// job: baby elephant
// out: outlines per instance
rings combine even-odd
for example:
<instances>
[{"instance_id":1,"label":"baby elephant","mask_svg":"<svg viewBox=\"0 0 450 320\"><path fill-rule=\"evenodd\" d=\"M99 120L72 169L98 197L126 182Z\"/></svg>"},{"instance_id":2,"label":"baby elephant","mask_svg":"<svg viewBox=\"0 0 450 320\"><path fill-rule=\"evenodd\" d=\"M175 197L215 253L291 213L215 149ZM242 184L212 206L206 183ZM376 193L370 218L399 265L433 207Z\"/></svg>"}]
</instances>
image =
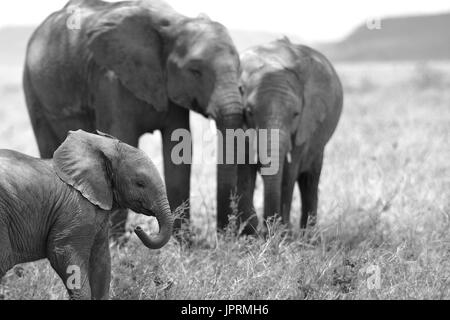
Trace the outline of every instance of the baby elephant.
<instances>
[{"instance_id":1,"label":"baby elephant","mask_svg":"<svg viewBox=\"0 0 450 320\"><path fill-rule=\"evenodd\" d=\"M290 210L294 186L297 181L300 189L302 205L301 228L305 228L309 224L314 224L318 203L318 187L325 145L333 134L341 114L343 102L343 90L337 74L329 61L320 53L308 47L291 43L289 39L284 38L265 45L250 48L241 55L242 74L241 79L241 90L245 105L245 120L247 128L267 129L267 149L263 154L278 162L277 171L263 176L264 188L264 218L266 219L275 214L280 214L284 223L289 224ZM251 217L254 211L253 204L256 170L273 167L273 163L264 163L260 158L255 165L240 165L239 170L238 191L241 195L240 210L249 223L245 229L246 233L253 233L257 226L257 219ZM272 129L279 130L278 138L271 138ZM308 217L314 218L308 224ZM261 150L257 153L261 156Z\"/></svg>"},{"instance_id":2,"label":"baby elephant","mask_svg":"<svg viewBox=\"0 0 450 320\"><path fill-rule=\"evenodd\" d=\"M113 137L103 134L95 135L80 131L70 132L66 140L56 151L52 160L36 159L14 151L0 149L0 278L16 264L47 258L64 283L71 299L105 299L109 298L110 274L110 256L108 240L109 213L114 209L128 208L148 216L155 216L159 222L160 233L150 238L138 227L135 232L144 244L151 249L161 248L168 242L172 234L173 218L167 198L164 184L155 166L144 152L121 142Z\"/></svg>"}]
</instances>

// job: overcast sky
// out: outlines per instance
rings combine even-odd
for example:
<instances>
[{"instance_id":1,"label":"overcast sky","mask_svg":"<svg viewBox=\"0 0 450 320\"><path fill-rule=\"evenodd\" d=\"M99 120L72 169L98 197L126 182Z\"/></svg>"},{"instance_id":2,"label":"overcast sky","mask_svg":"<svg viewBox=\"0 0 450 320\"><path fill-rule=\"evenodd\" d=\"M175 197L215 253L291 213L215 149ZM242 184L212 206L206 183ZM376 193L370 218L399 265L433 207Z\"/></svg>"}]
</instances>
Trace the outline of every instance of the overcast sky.
<instances>
[{"instance_id":1,"label":"overcast sky","mask_svg":"<svg viewBox=\"0 0 450 320\"><path fill-rule=\"evenodd\" d=\"M389 16L432 13L445 11L450 13L450 0L411 0L407 1L381 0L362 1L358 0L312 0L308 1L294 0L167 0L179 12L188 16L195 16L200 13L205 13L213 19L221 22L229 28L237 29L279 32L290 34L297 34L300 38L311 42L337 40L345 36L360 23L365 23L368 19ZM68 1L64 0L16 0L12 1L2 1L0 13L0 26L11 25L38 24L50 13L62 7Z\"/></svg>"}]
</instances>

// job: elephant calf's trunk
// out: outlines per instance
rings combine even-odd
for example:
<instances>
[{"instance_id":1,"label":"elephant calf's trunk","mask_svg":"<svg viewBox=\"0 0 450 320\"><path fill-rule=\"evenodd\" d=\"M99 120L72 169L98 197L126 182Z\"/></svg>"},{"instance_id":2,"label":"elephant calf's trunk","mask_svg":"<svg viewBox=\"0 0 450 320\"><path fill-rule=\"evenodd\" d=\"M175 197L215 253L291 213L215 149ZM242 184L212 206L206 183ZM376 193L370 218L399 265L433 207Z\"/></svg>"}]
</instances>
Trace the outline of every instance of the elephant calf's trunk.
<instances>
[{"instance_id":1,"label":"elephant calf's trunk","mask_svg":"<svg viewBox=\"0 0 450 320\"><path fill-rule=\"evenodd\" d=\"M174 219L171 213L169 205L166 199L165 202L166 202L162 207L162 209L158 209L157 213L155 215L159 225L160 230L158 234L154 236L150 236L145 233L140 227L136 227L135 232L136 234L145 246L150 249L159 249L163 247L169 241L172 234L173 229L173 225Z\"/></svg>"}]
</instances>

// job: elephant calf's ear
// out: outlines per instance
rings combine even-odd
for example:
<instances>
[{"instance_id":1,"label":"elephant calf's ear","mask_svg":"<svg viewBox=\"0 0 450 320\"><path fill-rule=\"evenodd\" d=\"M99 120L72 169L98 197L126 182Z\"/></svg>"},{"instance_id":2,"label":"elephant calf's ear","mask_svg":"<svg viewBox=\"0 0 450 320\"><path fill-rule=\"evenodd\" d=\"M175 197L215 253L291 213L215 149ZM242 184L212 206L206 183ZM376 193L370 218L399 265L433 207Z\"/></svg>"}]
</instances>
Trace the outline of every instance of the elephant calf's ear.
<instances>
[{"instance_id":1,"label":"elephant calf's ear","mask_svg":"<svg viewBox=\"0 0 450 320\"><path fill-rule=\"evenodd\" d=\"M80 130L75 132L70 132L63 144L54 152L53 163L54 169L61 180L78 190L81 194L93 204L98 206L104 210L112 210L113 198L111 184L107 172L108 159L100 148L105 139Z\"/></svg>"},{"instance_id":2,"label":"elephant calf's ear","mask_svg":"<svg viewBox=\"0 0 450 320\"><path fill-rule=\"evenodd\" d=\"M135 10L121 8L106 15L88 34L89 39L88 45L97 64L116 73L121 83L138 98L150 104L158 111L162 112L167 110L168 104L165 76L162 60L162 42L159 35L152 25L152 20L148 15Z\"/></svg>"}]
</instances>

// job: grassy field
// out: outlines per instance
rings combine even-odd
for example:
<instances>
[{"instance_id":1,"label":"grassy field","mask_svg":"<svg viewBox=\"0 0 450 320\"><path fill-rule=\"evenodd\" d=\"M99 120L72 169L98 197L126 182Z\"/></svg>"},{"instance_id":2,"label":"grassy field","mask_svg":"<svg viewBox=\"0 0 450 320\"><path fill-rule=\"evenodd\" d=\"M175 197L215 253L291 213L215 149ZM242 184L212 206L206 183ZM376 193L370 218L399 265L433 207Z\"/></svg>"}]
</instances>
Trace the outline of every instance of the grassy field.
<instances>
[{"instance_id":1,"label":"grassy field","mask_svg":"<svg viewBox=\"0 0 450 320\"><path fill-rule=\"evenodd\" d=\"M134 235L124 248L112 248L113 272L111 298L118 299L450 299L450 64L376 64L360 65L338 65L337 69L345 86L344 111L338 128L327 148L320 187L319 224L306 238L301 236L285 237L282 228L276 222L272 223L269 238L235 238L233 225L225 234L217 236L215 232L215 166L198 164L193 166L191 209L196 240L191 248L182 247L174 240L161 250L148 252ZM0 148L10 148L37 156L37 150L24 106L20 82L20 68L0 67ZM45 260L20 266L9 272L0 284L0 299L64 299L66 294L61 282ZM141 146L161 168L160 136L156 134L142 137ZM200 141L204 130L209 130L209 122L193 114L194 141ZM131 213L129 227L139 224L152 228L154 221ZM296 191L292 212L292 222L296 231L299 222L300 200ZM256 200L257 211L262 212L262 186L259 178ZM199 150L194 145L194 158Z\"/></svg>"}]
</instances>

